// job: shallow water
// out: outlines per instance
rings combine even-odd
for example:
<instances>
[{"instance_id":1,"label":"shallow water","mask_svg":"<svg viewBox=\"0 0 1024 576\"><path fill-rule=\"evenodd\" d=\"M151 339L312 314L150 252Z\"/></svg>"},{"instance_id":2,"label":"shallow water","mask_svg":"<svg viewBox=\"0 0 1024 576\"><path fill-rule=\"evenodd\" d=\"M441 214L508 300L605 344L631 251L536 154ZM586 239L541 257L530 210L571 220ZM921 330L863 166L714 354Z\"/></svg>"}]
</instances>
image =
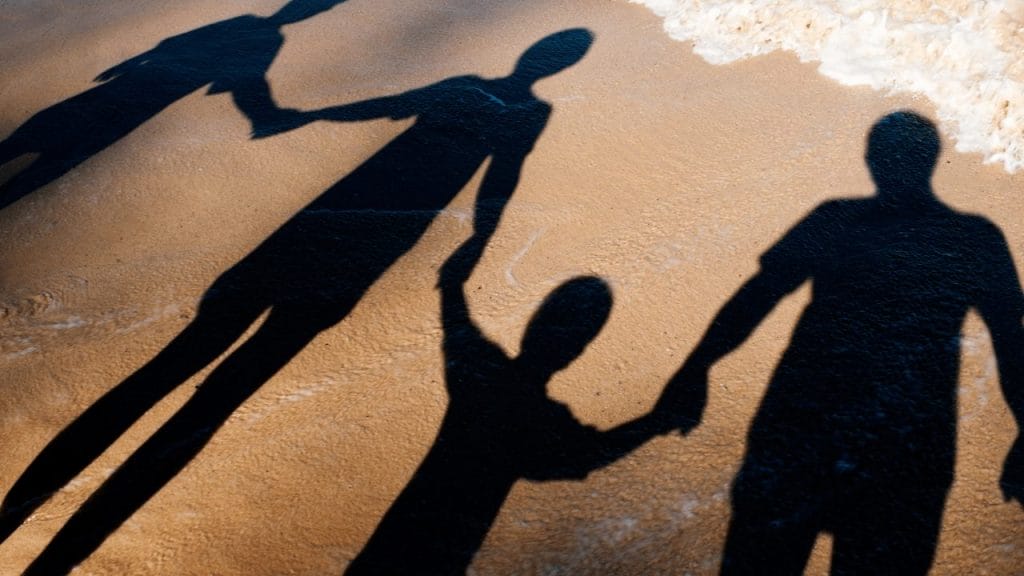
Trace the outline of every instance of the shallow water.
<instances>
[{"instance_id":1,"label":"shallow water","mask_svg":"<svg viewBox=\"0 0 1024 576\"><path fill-rule=\"evenodd\" d=\"M821 62L819 72L846 85L866 85L881 91L922 93L935 104L944 129L955 139L958 151L982 153L988 163L1000 163L1011 173L1024 167L1024 0L974 2L967 0L789 0L780 2L765 0L739 3L722 0L630 0L647 6L664 19L664 29L674 39L693 42L695 52L711 63L722 64L778 50L794 52L804 61Z\"/></svg>"}]
</instances>

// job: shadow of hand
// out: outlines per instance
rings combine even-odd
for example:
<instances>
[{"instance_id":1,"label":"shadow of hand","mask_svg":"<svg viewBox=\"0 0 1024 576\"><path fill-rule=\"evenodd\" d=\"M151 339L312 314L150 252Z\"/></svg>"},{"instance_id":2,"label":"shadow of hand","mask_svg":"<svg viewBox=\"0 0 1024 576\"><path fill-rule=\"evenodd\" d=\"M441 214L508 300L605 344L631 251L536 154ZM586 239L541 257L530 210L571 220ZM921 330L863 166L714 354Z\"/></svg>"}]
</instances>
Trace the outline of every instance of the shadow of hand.
<instances>
[{"instance_id":1,"label":"shadow of hand","mask_svg":"<svg viewBox=\"0 0 1024 576\"><path fill-rule=\"evenodd\" d=\"M1024 436L1018 436L1006 457L1002 474L999 482L1002 493L1006 501L1016 500L1018 504L1024 507Z\"/></svg>"},{"instance_id":2,"label":"shadow of hand","mask_svg":"<svg viewBox=\"0 0 1024 576\"><path fill-rule=\"evenodd\" d=\"M296 129L306 125L319 119L315 113L305 112L292 109L280 109L274 112L274 120L267 122L262 122L258 125L254 125L251 135L253 140L266 138Z\"/></svg>"},{"instance_id":3,"label":"shadow of hand","mask_svg":"<svg viewBox=\"0 0 1024 576\"><path fill-rule=\"evenodd\" d=\"M445 262L440 268L438 286L442 287L449 286L460 286L467 281L473 270L475 264L480 258L488 239L475 235L465 241Z\"/></svg>"},{"instance_id":4,"label":"shadow of hand","mask_svg":"<svg viewBox=\"0 0 1024 576\"><path fill-rule=\"evenodd\" d=\"M685 435L700 423L707 400L708 375L705 369L695 367L690 363L686 363L673 377L666 386L652 413L659 421L664 422L671 428L678 429L681 434Z\"/></svg>"}]
</instances>

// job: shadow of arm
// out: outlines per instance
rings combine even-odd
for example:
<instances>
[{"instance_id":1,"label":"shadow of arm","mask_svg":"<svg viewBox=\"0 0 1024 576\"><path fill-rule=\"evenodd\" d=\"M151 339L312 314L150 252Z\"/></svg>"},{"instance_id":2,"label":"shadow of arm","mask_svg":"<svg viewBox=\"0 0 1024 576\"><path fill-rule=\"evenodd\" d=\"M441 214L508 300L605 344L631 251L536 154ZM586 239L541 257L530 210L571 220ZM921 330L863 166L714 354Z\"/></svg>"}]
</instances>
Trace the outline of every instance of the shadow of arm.
<instances>
[{"instance_id":1,"label":"shadow of arm","mask_svg":"<svg viewBox=\"0 0 1024 576\"><path fill-rule=\"evenodd\" d=\"M100 73L93 81L97 83L107 82L132 71L144 65L149 61L152 50L151 50L124 61Z\"/></svg>"},{"instance_id":2,"label":"shadow of arm","mask_svg":"<svg viewBox=\"0 0 1024 576\"><path fill-rule=\"evenodd\" d=\"M474 235L489 239L494 233L504 210L509 200L519 183L522 167L530 150L527 145L521 149L503 150L495 153L483 178L475 203Z\"/></svg>"},{"instance_id":3,"label":"shadow of arm","mask_svg":"<svg viewBox=\"0 0 1024 576\"><path fill-rule=\"evenodd\" d=\"M719 360L740 346L785 295L794 290L804 281L803 276L789 275L782 271L769 271L763 270L744 284L716 315L700 342L684 363L667 384L654 410L657 419L671 421L684 435L700 423L707 399L708 371Z\"/></svg>"},{"instance_id":4,"label":"shadow of arm","mask_svg":"<svg viewBox=\"0 0 1024 576\"><path fill-rule=\"evenodd\" d=\"M418 114L426 107L426 103L434 98L437 93L445 90L445 82L417 89L400 94L380 97L352 103L329 107L308 113L313 119L340 122L350 122L365 121L383 118L389 118L394 120L412 117Z\"/></svg>"},{"instance_id":5,"label":"shadow of arm","mask_svg":"<svg viewBox=\"0 0 1024 576\"><path fill-rule=\"evenodd\" d=\"M509 361L502 351L487 338L471 318L465 293L465 284L483 253L488 238L474 235L458 248L441 267L439 287L441 292L441 316L443 331L443 347L446 375L446 385L452 395L456 395L461 387L474 384L473 380L479 380L478 374L489 372L485 365L505 364Z\"/></svg>"},{"instance_id":6,"label":"shadow of arm","mask_svg":"<svg viewBox=\"0 0 1024 576\"><path fill-rule=\"evenodd\" d=\"M256 139L285 132L300 127L309 121L301 112L290 108L281 108L274 102L269 82L261 75L237 81L232 91L232 99L236 106L251 123L251 136Z\"/></svg>"},{"instance_id":7,"label":"shadow of arm","mask_svg":"<svg viewBox=\"0 0 1024 576\"><path fill-rule=\"evenodd\" d=\"M674 420L681 433L686 433L700 423L707 398L708 372L715 363L741 345L781 300L811 277L817 260L828 256L822 253L821 240L827 230L835 226L836 205L827 204L820 207L799 223L762 256L760 271L746 282L717 313L701 340L676 374L670 379L654 410L658 418Z\"/></svg>"},{"instance_id":8,"label":"shadow of arm","mask_svg":"<svg viewBox=\"0 0 1024 576\"><path fill-rule=\"evenodd\" d=\"M336 122L352 122L367 121L382 118L401 119L416 115L423 109L425 100L433 95L436 89L436 85L410 91L402 94L387 96L305 112L300 112L289 109L280 109L274 104L265 80L260 79L264 87L252 85L246 93L253 103L243 104L236 93L236 104L253 123L253 139L265 138L290 131L320 120ZM268 121L260 122L258 128L256 116L266 109L276 112Z\"/></svg>"},{"instance_id":9,"label":"shadow of arm","mask_svg":"<svg viewBox=\"0 0 1024 576\"><path fill-rule=\"evenodd\" d=\"M567 408L561 407L564 414L562 423L546 444L546 454L536 454L524 474L525 479L536 481L567 480L585 480L590 473L608 466L625 457L655 436L664 434L671 428L665 426L666 421L653 414L643 416L602 432L575 419Z\"/></svg>"},{"instance_id":10,"label":"shadow of arm","mask_svg":"<svg viewBox=\"0 0 1024 576\"><path fill-rule=\"evenodd\" d=\"M474 213L474 234L462 244L446 261L441 267L439 284L442 298L442 320L445 336L446 357L465 356L467 352L454 346L456 334L462 346L490 348L494 345L486 339L470 317L464 291L464 286L481 257L488 242L495 232L502 213L508 201L518 184L521 170L531 142L524 146L522 150L500 152L493 156L485 174L476 198Z\"/></svg>"},{"instance_id":11,"label":"shadow of arm","mask_svg":"<svg viewBox=\"0 0 1024 576\"><path fill-rule=\"evenodd\" d=\"M990 332L997 361L1002 391L1009 407L1018 425L1018 435L1006 458L1000 481L1000 487L1006 500L1016 500L1024 507L1024 413L1024 324L1024 295L1021 291L1020 282L1007 246L1001 234L996 229L993 250L987 253L994 255L993 259L983 264L989 269L986 285L982 287L982 296L978 309Z\"/></svg>"}]
</instances>

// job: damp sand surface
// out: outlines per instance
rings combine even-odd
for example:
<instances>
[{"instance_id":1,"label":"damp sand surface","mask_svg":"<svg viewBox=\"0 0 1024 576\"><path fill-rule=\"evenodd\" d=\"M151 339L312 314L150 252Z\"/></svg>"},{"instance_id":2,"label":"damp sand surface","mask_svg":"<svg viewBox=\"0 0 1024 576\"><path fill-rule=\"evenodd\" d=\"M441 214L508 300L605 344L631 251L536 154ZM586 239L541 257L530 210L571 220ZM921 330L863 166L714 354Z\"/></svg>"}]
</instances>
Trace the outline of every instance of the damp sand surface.
<instances>
[{"instance_id":1,"label":"damp sand surface","mask_svg":"<svg viewBox=\"0 0 1024 576\"><path fill-rule=\"evenodd\" d=\"M843 87L789 53L775 53L715 67L663 33L660 18L626 1L586 0L568 3L455 0L433 6L350 0L327 12L283 28L284 41L266 76L281 107L309 110L407 92L451 77L506 77L527 48L550 33L581 26L594 34L594 44L580 62L535 84L533 94L553 107L486 250L466 286L471 314L488 338L514 356L530 317L548 293L575 275L601 276L615 297L609 321L580 357L553 378L547 390L581 421L605 430L646 413L721 306L758 268L758 257L819 204L833 198L870 196L874 187L863 161L865 135L876 119L903 107L936 118L931 102L910 93L890 97L865 87ZM414 125L415 118L315 123L259 140L229 95L201 88L184 95L70 171L0 211L0 492L5 495L50 441L100 398L157 355L199 315L201 297L216 280L314 199ZM475 196L483 181L484 163L408 249L368 288L345 318L321 330L233 411L200 452L80 563L78 574L339 574L360 551L433 444L447 406L438 288L438 268L472 231ZM729 487L746 451L746 435L774 368L811 293L806 284L781 302L742 346L712 369L705 419L690 435L656 437L628 456L578 481L518 481L513 487L470 566L471 574L716 574L729 521ZM90 89L97 75L171 37L243 14L270 15L278 2L41 2L8 1L0 18L0 135L8 135L39 111ZM990 337L973 313L962 328L956 474L942 522L933 574L1016 574L1024 563L1024 510L1002 500L997 481L1017 428L1001 394ZM93 493L189 401L217 364L216 358L166 394L0 544L0 574L24 571ZM985 216L1003 232L1018 270L1024 269L1023 181L946 140L933 183L939 198L954 209ZM311 250L350 227L373 232L389 220L334 223L318 241L295 240ZM807 573L827 574L830 537L820 536ZM278 276L266 267L259 281L279 293L290 290L287 261ZM227 357L268 319L263 313L220 354ZM0 180L11 178L33 160L26 155L0 167Z\"/></svg>"}]
</instances>

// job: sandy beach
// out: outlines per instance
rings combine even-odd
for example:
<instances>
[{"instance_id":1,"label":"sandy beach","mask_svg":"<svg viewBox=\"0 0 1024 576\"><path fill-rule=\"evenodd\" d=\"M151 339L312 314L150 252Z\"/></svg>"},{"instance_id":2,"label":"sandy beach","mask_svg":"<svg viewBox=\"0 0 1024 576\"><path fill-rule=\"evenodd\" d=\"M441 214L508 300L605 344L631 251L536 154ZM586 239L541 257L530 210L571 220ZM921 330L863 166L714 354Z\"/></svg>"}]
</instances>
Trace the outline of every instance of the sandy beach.
<instances>
[{"instance_id":1,"label":"sandy beach","mask_svg":"<svg viewBox=\"0 0 1024 576\"><path fill-rule=\"evenodd\" d=\"M85 2L0 1L0 138L8 137L42 111L108 84L66 114L84 127L61 121L41 133L55 141L99 134L103 110L138 110L136 121L97 150L63 148L77 163L15 197L0 213L0 498L34 487L25 470L49 471L39 455L65 460L53 440L125 381L143 390L109 401L114 423L94 408L95 424L111 441L64 435L97 451L3 535L0 574L20 574L44 556L60 571L84 575L344 574L432 448L451 403L446 375L443 264L482 223L476 211L502 156L494 152L449 179L430 159L471 125L398 149L438 111L381 101L340 121L300 122L283 113L258 132L235 83L208 78L147 109L114 87L133 81L130 71L94 82L111 68L183 34L248 14L268 18L285 4L280 0ZM547 295L573 277L599 277L611 288L611 313L600 332L546 388L580 422L604 431L646 414L727 301L759 268L760 257L821 203L837 198L870 198L875 188L864 159L867 133L879 118L902 108L936 118L927 98L842 86L786 52L714 67L665 34L656 15L624 0L406 2L349 0L278 28L284 43L263 29L270 94L280 109L312 111L412 92L453 78L509 107L488 81L516 76L516 62L548 35L569 30L593 35L580 55L542 54L522 118L495 125L485 144L521 157L495 227L462 289L474 325L510 359L519 354L525 329ZM748 431L796 324L813 295L807 281L776 305L748 339L711 369L704 418L688 435L662 434L582 478L517 479L466 572L475 575L599 575L718 574L730 517L730 488L746 452ZM1019 575L1024 565L1024 506L1003 500L998 478L1019 429L1003 395L989 328L973 310L952 347L959 352L955 467L931 574ZM1024 270L1024 180L975 154L960 154L946 133L932 184L939 201L959 212L983 216L1002 232L1017 271ZM385 209L334 218L329 210L296 215L313 201L349 185L388 152L399 182L449 183L449 198L396 217ZM47 153L26 153L0 165L0 184L13 182ZM819 534L805 573L828 574L832 537ZM175 458L181 443L196 451L159 481L146 475L147 465ZM200 405L206 380L250 387ZM337 278L352 280L328 306L305 307ZM197 433L177 421L192 412L205 427ZM211 39L255 24L240 19Z\"/></svg>"}]
</instances>

